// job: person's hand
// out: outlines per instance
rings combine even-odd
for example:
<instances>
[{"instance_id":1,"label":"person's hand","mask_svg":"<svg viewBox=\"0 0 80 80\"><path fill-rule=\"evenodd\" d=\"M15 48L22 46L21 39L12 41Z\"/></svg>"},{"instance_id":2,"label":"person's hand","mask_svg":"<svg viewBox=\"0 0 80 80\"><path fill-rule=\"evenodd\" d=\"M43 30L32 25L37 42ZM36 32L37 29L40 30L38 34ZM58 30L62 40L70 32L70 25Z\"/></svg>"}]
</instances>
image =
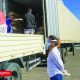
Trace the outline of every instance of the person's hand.
<instances>
[{"instance_id":1,"label":"person's hand","mask_svg":"<svg viewBox=\"0 0 80 80\"><path fill-rule=\"evenodd\" d=\"M13 27L12 28L13 30L17 30L17 28Z\"/></svg>"},{"instance_id":2,"label":"person's hand","mask_svg":"<svg viewBox=\"0 0 80 80\"><path fill-rule=\"evenodd\" d=\"M70 76L71 74L66 71L68 70L64 70L62 71L65 76Z\"/></svg>"},{"instance_id":3,"label":"person's hand","mask_svg":"<svg viewBox=\"0 0 80 80\"><path fill-rule=\"evenodd\" d=\"M58 44L57 47L60 48L61 44L61 42L62 41L58 40Z\"/></svg>"}]
</instances>

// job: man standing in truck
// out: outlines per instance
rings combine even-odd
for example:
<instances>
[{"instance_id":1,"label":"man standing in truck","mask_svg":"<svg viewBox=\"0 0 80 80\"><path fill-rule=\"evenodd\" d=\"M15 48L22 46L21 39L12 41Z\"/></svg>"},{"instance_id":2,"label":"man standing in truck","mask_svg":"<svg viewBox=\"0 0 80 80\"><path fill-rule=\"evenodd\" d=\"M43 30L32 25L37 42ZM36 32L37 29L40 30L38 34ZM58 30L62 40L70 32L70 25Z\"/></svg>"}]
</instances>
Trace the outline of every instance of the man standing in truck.
<instances>
[{"instance_id":1,"label":"man standing in truck","mask_svg":"<svg viewBox=\"0 0 80 80\"><path fill-rule=\"evenodd\" d=\"M3 33L7 33L7 29L6 20L5 14L1 11L0 12L0 32Z\"/></svg>"},{"instance_id":2,"label":"man standing in truck","mask_svg":"<svg viewBox=\"0 0 80 80\"><path fill-rule=\"evenodd\" d=\"M29 34L34 34L35 32L35 26L36 28L35 23L35 17L32 13L32 9L30 8L28 8L27 13L24 15L25 19L25 26L24 33Z\"/></svg>"}]
</instances>

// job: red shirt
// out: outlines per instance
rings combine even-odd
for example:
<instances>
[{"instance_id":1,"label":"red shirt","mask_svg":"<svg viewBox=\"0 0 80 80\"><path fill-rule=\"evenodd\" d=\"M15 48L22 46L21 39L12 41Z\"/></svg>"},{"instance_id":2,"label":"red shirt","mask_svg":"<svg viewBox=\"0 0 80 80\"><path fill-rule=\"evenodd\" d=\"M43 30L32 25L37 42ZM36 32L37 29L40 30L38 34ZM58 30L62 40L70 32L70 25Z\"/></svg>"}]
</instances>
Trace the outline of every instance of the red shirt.
<instances>
[{"instance_id":1,"label":"red shirt","mask_svg":"<svg viewBox=\"0 0 80 80\"><path fill-rule=\"evenodd\" d=\"M0 24L6 24L6 19L5 15L1 10L0 12Z\"/></svg>"}]
</instances>

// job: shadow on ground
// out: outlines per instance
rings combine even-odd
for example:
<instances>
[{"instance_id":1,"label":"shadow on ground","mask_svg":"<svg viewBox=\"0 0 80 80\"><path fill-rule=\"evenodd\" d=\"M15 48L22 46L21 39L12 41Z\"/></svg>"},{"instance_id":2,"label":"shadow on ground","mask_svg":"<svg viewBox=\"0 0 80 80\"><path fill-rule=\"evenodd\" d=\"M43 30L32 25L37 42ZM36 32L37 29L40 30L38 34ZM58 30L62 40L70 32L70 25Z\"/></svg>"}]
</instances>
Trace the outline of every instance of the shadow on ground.
<instances>
[{"instance_id":1,"label":"shadow on ground","mask_svg":"<svg viewBox=\"0 0 80 80\"><path fill-rule=\"evenodd\" d=\"M42 63L37 66L38 67L47 67L47 63Z\"/></svg>"}]
</instances>

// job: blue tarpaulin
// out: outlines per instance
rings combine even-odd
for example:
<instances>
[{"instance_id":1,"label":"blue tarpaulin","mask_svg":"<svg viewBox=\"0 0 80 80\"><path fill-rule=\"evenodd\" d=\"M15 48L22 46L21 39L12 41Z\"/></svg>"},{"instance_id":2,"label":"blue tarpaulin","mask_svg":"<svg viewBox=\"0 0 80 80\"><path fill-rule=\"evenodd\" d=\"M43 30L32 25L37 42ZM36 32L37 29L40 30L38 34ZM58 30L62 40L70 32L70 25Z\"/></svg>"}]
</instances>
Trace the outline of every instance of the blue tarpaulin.
<instances>
[{"instance_id":1,"label":"blue tarpaulin","mask_svg":"<svg viewBox=\"0 0 80 80\"><path fill-rule=\"evenodd\" d=\"M64 5L77 17L80 21L80 0L63 0Z\"/></svg>"}]
</instances>

